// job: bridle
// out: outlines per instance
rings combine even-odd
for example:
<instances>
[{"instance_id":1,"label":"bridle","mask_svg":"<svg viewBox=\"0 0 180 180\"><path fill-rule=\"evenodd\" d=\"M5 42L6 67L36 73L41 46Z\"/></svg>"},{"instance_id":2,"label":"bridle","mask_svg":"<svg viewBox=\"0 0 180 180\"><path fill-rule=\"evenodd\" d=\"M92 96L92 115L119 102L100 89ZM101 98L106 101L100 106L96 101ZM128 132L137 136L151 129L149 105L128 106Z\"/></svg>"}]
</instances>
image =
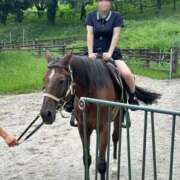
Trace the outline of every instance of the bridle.
<instances>
[{"instance_id":1,"label":"bridle","mask_svg":"<svg viewBox=\"0 0 180 180\"><path fill-rule=\"evenodd\" d=\"M58 103L57 107L56 108L56 112L58 112L58 110L61 114L61 116L63 116L62 111L64 109L64 105L71 100L66 98L73 96L74 92L74 85L75 85L73 77L73 73L69 64L68 68L66 66L62 66L54 64L50 65L49 65L48 68L63 68L67 69L70 74L67 79L68 80L66 93L65 96L61 97L60 98L53 95L54 94L47 93L43 93L44 98L45 97L48 97ZM19 142L25 135L29 130L37 121L41 116L39 113L37 116L30 124L21 134L18 139L18 144L21 144L27 140L36 132L44 125L44 122L42 122L34 128L34 130L27 135L23 140L24 141Z\"/></svg>"},{"instance_id":2,"label":"bridle","mask_svg":"<svg viewBox=\"0 0 180 180\"><path fill-rule=\"evenodd\" d=\"M61 102L67 103L65 102L67 102L66 98L70 95L73 95L74 93L74 85L75 85L73 76L73 72L70 65L69 64L68 68L66 67L68 66L56 65L49 65L48 68L65 68L66 70L68 69L69 74L70 73L67 79L68 80L67 87L68 87L66 91L65 96L61 97L58 97L50 93L48 93L44 92L43 95L45 97L47 97L53 100L59 104Z\"/></svg>"}]
</instances>

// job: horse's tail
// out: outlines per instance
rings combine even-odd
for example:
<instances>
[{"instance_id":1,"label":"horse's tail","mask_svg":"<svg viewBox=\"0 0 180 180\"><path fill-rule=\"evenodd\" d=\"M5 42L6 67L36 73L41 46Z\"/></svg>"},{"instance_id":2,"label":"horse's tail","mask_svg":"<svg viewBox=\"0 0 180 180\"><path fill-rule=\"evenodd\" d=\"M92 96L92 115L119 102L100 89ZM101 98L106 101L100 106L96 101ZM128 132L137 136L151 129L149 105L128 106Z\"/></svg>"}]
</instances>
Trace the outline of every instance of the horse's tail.
<instances>
[{"instance_id":1,"label":"horse's tail","mask_svg":"<svg viewBox=\"0 0 180 180\"><path fill-rule=\"evenodd\" d=\"M140 87L136 86L136 90L135 92L136 96L138 99L146 104L152 104L156 102L161 96L161 94L160 94L146 90Z\"/></svg>"}]
</instances>

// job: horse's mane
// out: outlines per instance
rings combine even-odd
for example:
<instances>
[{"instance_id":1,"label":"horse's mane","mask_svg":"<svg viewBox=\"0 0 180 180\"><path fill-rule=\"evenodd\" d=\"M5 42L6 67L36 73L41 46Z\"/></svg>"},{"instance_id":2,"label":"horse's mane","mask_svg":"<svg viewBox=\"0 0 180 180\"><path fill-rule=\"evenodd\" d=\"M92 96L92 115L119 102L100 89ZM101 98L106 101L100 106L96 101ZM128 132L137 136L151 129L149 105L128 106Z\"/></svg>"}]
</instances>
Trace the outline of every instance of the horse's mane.
<instances>
[{"instance_id":1,"label":"horse's mane","mask_svg":"<svg viewBox=\"0 0 180 180\"><path fill-rule=\"evenodd\" d=\"M99 59L93 60L89 60L89 58L85 56L72 56L70 65L73 73L74 81L79 83L84 89L89 91L90 90L96 88L96 89L104 87L108 84L110 78L108 70L105 64L106 63Z\"/></svg>"}]
</instances>

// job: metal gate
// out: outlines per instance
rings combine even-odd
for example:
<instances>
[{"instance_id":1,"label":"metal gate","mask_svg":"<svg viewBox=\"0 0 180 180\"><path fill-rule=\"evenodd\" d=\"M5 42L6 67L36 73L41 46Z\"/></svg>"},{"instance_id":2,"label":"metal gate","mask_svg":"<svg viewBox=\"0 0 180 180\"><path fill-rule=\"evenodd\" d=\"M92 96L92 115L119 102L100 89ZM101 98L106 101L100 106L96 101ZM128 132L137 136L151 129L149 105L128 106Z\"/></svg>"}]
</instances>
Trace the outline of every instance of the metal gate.
<instances>
[{"instance_id":1,"label":"metal gate","mask_svg":"<svg viewBox=\"0 0 180 180\"><path fill-rule=\"evenodd\" d=\"M155 121L154 114L161 114L168 115L172 118L171 137L171 146L169 154L169 170L167 179L172 180L173 178L174 151L175 143L175 137L176 125L177 117L180 117L180 111L174 111L163 109L158 109L146 106L140 106L130 105L122 103L102 100L94 99L90 98L86 98L82 97L80 101L80 108L83 114L84 146L85 159L85 163L84 180L88 180L92 179L89 173L88 168L88 156L87 151L88 153L87 144L87 120L86 105L91 104L95 104L97 108L96 125L96 141L95 174L95 180L100 179L98 175L98 164L99 130L100 108L102 106L108 106L108 141L106 157L107 165L106 176L106 180L112 180L109 176L110 156L110 150L111 132L112 110L113 107L119 108L119 110L125 109L125 113L124 120L126 124L127 142L127 148L128 178L129 180L134 179L131 164L131 154L130 131L130 125L131 121L130 118L129 109L133 109L145 112L144 113L144 117L143 140L142 166L141 175L141 179L144 180L146 171L145 172L146 166L146 154L147 146L146 148L147 140L147 127L148 117L150 116L151 125L152 141L153 163L153 179L156 180L158 179L157 173L156 150L156 144L155 127L154 123ZM117 180L121 179L121 143L119 143L118 148L117 174L115 178L112 178ZM122 135L121 126L119 126L120 142ZM120 115L119 118L123 118Z\"/></svg>"}]
</instances>

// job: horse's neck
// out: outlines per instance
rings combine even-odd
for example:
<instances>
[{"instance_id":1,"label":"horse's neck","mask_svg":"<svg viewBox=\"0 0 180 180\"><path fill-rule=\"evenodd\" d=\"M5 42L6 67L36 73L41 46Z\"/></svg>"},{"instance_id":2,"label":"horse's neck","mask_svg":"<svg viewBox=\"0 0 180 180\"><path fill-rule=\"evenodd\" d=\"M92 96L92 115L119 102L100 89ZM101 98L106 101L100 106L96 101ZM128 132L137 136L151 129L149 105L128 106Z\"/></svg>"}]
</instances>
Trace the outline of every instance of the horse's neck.
<instances>
[{"instance_id":1,"label":"horse's neck","mask_svg":"<svg viewBox=\"0 0 180 180\"><path fill-rule=\"evenodd\" d=\"M92 71L92 69L91 68L91 72L87 71L87 70L81 73L83 74L77 73L79 72L81 72L83 67L80 63L77 63L76 59L73 59L70 64L71 68L72 71L76 72L76 73L74 73L72 72L73 76L72 78L75 84L75 92L77 97L87 96L90 97L97 97L97 98L102 96L102 98L108 97L109 93L115 94L113 93L114 89L114 85L109 73L104 69L97 71L99 70ZM94 63L94 65L92 65L92 68L96 68ZM101 65L99 68L103 68ZM92 74L87 74L87 73L91 73ZM85 79L87 76L87 80ZM99 65L98 63L97 65ZM103 95L100 95L101 94Z\"/></svg>"}]
</instances>

